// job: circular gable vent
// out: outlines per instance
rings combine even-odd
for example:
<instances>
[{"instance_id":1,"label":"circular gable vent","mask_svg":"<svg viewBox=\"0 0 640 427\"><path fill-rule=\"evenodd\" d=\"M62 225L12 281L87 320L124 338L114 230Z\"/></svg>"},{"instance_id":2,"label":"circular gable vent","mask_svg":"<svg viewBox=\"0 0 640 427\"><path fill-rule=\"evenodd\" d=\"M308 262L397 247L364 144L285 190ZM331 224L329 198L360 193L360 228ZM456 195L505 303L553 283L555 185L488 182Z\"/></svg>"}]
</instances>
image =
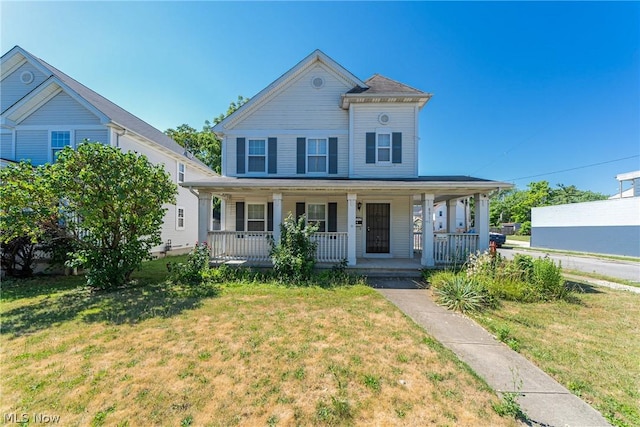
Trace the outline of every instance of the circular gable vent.
<instances>
[{"instance_id":1,"label":"circular gable vent","mask_svg":"<svg viewBox=\"0 0 640 427\"><path fill-rule=\"evenodd\" d=\"M390 121L390 116L386 113L381 113L378 118L378 120L381 124L385 125L389 123Z\"/></svg>"},{"instance_id":2,"label":"circular gable vent","mask_svg":"<svg viewBox=\"0 0 640 427\"><path fill-rule=\"evenodd\" d=\"M324 83L324 79L322 77L316 76L317 77L313 77L311 81L311 85L316 89L319 89L323 87L325 82Z\"/></svg>"},{"instance_id":3,"label":"circular gable vent","mask_svg":"<svg viewBox=\"0 0 640 427\"><path fill-rule=\"evenodd\" d=\"M33 82L34 78L34 76L32 72L30 71L23 71L20 76L20 81L25 84L29 84Z\"/></svg>"}]
</instances>

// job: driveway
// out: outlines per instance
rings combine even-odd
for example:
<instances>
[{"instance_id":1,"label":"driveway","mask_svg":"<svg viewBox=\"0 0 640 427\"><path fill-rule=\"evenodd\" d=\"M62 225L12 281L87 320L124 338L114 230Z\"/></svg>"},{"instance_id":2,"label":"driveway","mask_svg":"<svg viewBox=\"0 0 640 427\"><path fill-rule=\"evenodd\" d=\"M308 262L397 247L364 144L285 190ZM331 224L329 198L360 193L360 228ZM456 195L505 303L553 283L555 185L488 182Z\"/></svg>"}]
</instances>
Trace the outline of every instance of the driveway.
<instances>
[{"instance_id":1,"label":"driveway","mask_svg":"<svg viewBox=\"0 0 640 427\"><path fill-rule=\"evenodd\" d=\"M627 261L607 259L594 256L561 254L550 252L545 252L544 249L536 250L525 250L514 247L512 248L504 247L498 250L501 255L510 260L517 253L529 255L536 257L542 257L547 256L556 262L560 262L563 268L569 270L573 270L590 273L595 273L611 277L638 282L640 282L640 262Z\"/></svg>"}]
</instances>

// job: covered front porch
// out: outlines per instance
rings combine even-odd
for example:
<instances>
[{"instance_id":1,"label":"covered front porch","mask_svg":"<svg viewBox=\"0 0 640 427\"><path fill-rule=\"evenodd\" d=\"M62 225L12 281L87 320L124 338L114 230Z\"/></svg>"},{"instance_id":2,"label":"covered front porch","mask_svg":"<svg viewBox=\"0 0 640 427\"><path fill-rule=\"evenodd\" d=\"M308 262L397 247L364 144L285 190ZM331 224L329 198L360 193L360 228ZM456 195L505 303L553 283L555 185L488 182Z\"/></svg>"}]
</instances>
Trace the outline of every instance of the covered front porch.
<instances>
[{"instance_id":1,"label":"covered front porch","mask_svg":"<svg viewBox=\"0 0 640 427\"><path fill-rule=\"evenodd\" d=\"M489 244L489 210L487 193L508 184L466 177L423 177L412 179L333 179L247 178L220 177L214 181L184 183L199 199L199 241L205 241L211 246L211 258L219 262L248 263L269 263L270 241L279 242L281 224L286 216L306 214L308 220L320 224L320 230L313 237L318 244L317 261L323 264L334 264L346 261L349 267L386 263L390 260L404 260L410 263L418 262L421 268L464 262L468 254L487 249ZM456 221L456 206L459 200L473 198L473 224L466 224L462 233ZM446 229L434 232L434 205L445 202L448 208ZM221 199L220 230L212 230L212 197ZM417 233L414 228L417 219L422 229Z\"/></svg>"}]
</instances>

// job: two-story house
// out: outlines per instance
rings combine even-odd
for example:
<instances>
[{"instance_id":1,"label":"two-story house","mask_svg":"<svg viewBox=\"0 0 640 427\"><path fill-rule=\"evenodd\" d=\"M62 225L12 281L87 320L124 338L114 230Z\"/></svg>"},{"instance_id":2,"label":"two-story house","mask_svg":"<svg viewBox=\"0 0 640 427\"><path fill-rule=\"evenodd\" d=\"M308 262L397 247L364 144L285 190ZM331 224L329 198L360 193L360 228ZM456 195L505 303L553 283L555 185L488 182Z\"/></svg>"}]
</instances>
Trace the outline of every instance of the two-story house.
<instances>
[{"instance_id":1,"label":"two-story house","mask_svg":"<svg viewBox=\"0 0 640 427\"><path fill-rule=\"evenodd\" d=\"M419 113L431 98L430 94L377 74L364 82L320 51L316 50L256 95L247 103L213 128L222 141L222 176L215 179L186 182L182 184L199 193L201 203L199 240L211 243L213 258L225 259L268 260L269 247L267 237L279 238L279 226L285 215L304 215L319 226L317 259L321 262L335 262L346 259L351 266L357 265L359 259L391 258L414 259L413 206L422 205L421 265L428 266L447 262L452 256L487 248L489 241L489 214L487 193L498 188L509 188L510 184L463 176L418 176ZM447 229L455 232L457 200L475 196L475 234L449 232L446 240L435 240L433 222L434 203L446 202L452 207ZM210 231L211 196L222 198L221 231Z\"/></svg>"},{"instance_id":2,"label":"two-story house","mask_svg":"<svg viewBox=\"0 0 640 427\"><path fill-rule=\"evenodd\" d=\"M177 184L187 181L215 178L215 173L165 134L20 47L16 46L0 58L0 108L1 112L0 133L0 157L5 161L30 160L33 165L55 162L58 151L67 146L75 147L85 139L106 144L145 155L153 164L163 164L166 170ZM198 237L198 226L197 222L198 200L187 188L179 187L176 205L165 205L166 212L161 235L164 244L154 248L154 252L165 251L169 246L176 252L192 248Z\"/></svg>"}]
</instances>

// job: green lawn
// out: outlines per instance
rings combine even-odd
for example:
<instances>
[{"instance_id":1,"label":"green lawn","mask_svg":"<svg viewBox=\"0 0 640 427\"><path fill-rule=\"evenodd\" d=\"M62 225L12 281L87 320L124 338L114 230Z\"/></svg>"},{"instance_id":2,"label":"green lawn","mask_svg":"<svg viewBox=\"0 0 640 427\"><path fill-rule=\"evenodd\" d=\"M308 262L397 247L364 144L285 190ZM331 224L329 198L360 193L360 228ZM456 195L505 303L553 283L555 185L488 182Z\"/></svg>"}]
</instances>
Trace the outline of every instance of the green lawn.
<instances>
[{"instance_id":1,"label":"green lawn","mask_svg":"<svg viewBox=\"0 0 640 427\"><path fill-rule=\"evenodd\" d=\"M508 235L506 236L507 240L521 241L526 242L530 242L531 236L522 235Z\"/></svg>"},{"instance_id":2,"label":"green lawn","mask_svg":"<svg viewBox=\"0 0 640 427\"><path fill-rule=\"evenodd\" d=\"M491 407L499 402L495 394L463 364L370 287L361 285L330 288L308 287L297 288L257 282L232 283L186 287L165 283L167 259L148 262L135 276L137 286L110 292L93 293L82 287L82 277L41 278L3 283L1 305L2 413L59 415L61 425L167 425L516 425L513 420L499 417Z\"/></svg>"},{"instance_id":3,"label":"green lawn","mask_svg":"<svg viewBox=\"0 0 640 427\"><path fill-rule=\"evenodd\" d=\"M530 304L503 302L500 308L475 316L476 320L569 389L599 410L609 421L618 426L640 426L640 295L633 293L583 285L584 291L569 302L564 301Z\"/></svg>"}]
</instances>

